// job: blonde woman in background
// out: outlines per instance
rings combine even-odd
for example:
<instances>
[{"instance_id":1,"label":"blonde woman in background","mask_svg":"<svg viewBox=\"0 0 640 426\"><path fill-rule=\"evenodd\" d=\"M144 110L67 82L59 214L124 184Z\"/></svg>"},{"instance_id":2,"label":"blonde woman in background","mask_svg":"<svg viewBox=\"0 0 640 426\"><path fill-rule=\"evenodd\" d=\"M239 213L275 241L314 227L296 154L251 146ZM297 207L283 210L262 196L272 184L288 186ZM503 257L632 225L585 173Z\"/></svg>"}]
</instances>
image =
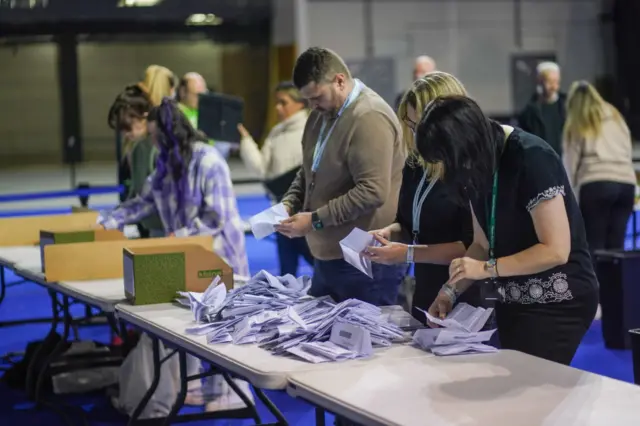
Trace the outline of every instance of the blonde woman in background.
<instances>
[{"instance_id":1,"label":"blonde woman in background","mask_svg":"<svg viewBox=\"0 0 640 426\"><path fill-rule=\"evenodd\" d=\"M402 291L414 317L425 322L426 318L422 310L428 310L442 286L449 278L449 263L454 259L463 255L473 239L473 228L469 203L457 204L451 198L442 182L428 178L430 171L439 176L438 165L427 165L416 150L414 139L416 124L421 120L425 107L433 100L440 96L455 95L467 95L464 87L453 75L437 71L429 73L416 81L400 102L397 113L403 128L403 137L407 150L410 154L404 169L402 184L400 191L396 222L380 230L372 231L383 247L368 249L371 261L387 264L415 263L414 273L415 281L405 279ZM481 304L478 289L473 289L471 293L465 293L462 299L468 303L475 305Z\"/></svg>"},{"instance_id":2,"label":"blonde woman in background","mask_svg":"<svg viewBox=\"0 0 640 426\"><path fill-rule=\"evenodd\" d=\"M276 190L269 193L275 202L280 202L286 191L289 187L302 163L302 137L309 114L305 100L292 82L282 82L277 86L275 91L276 103L275 107L279 123L271 129L261 149L245 127L241 124L238 129L242 137L240 147L240 155L246 165L272 188L276 186L282 188L282 192ZM304 237L291 239L278 233L277 240L281 271L281 275L291 274L296 275L298 269L300 255L312 266L313 258ZM269 185L269 183L280 181L277 185Z\"/></svg>"},{"instance_id":3,"label":"blonde woman in background","mask_svg":"<svg viewBox=\"0 0 640 426\"><path fill-rule=\"evenodd\" d=\"M147 92L154 106L159 106L161 103L164 97L174 98L175 97L178 80L175 74L167 68L159 65L150 65L145 71L145 77L141 84Z\"/></svg>"},{"instance_id":4,"label":"blonde woman in background","mask_svg":"<svg viewBox=\"0 0 640 426\"><path fill-rule=\"evenodd\" d=\"M632 161L632 141L629 129L619 111L612 105L606 102L592 85L584 80L572 83L567 102L567 118L563 135L563 158L568 176L579 203L585 225L587 239L592 256L595 251L604 249L615 250L623 249L626 235L627 224L634 207L636 179ZM613 337L619 334L603 331L605 346L612 348L624 348L624 342L615 342ZM600 285L607 286L606 277L599 277ZM602 316L600 305L595 318Z\"/></svg>"},{"instance_id":5,"label":"blonde woman in background","mask_svg":"<svg viewBox=\"0 0 640 426\"><path fill-rule=\"evenodd\" d=\"M613 106L605 101L591 84L585 81L578 81L571 86L567 103L567 119L564 129L563 141L564 161L571 184L578 199L585 224L587 239L591 251L606 249L623 249L628 221L634 205L636 178L632 160L632 141L629 129L619 111Z\"/></svg>"}]
</instances>

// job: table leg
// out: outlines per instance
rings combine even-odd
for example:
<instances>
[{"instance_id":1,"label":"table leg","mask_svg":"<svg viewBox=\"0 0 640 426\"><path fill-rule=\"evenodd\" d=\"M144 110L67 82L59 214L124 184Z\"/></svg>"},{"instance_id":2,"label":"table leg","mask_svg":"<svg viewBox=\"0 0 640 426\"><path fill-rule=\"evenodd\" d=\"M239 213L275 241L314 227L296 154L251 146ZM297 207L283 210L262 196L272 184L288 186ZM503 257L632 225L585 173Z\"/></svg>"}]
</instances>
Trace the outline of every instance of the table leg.
<instances>
[{"instance_id":1,"label":"table leg","mask_svg":"<svg viewBox=\"0 0 640 426\"><path fill-rule=\"evenodd\" d=\"M637 224L637 212L635 209L632 213L632 233L633 237L632 248L634 250L638 249L637 248L638 229Z\"/></svg>"},{"instance_id":2,"label":"table leg","mask_svg":"<svg viewBox=\"0 0 640 426\"><path fill-rule=\"evenodd\" d=\"M6 283L5 268L4 266L0 266L0 303L2 302L5 297L6 293Z\"/></svg>"},{"instance_id":3,"label":"table leg","mask_svg":"<svg viewBox=\"0 0 640 426\"><path fill-rule=\"evenodd\" d=\"M25 385L27 393L30 398L33 398L32 387L35 383L34 377L38 372L38 366L35 360L39 359L44 349L44 344L41 344L35 351L27 369L26 380ZM59 306L56 293L50 290L48 291L52 304L52 319L50 331L44 339L43 343L56 334L56 330L59 322Z\"/></svg>"},{"instance_id":4,"label":"table leg","mask_svg":"<svg viewBox=\"0 0 640 426\"><path fill-rule=\"evenodd\" d=\"M222 373L223 378L236 394L238 394L247 407L251 412L251 416L257 425L262 423L261 419L254 404L248 397L237 385L233 380L229 374L223 371Z\"/></svg>"},{"instance_id":5,"label":"table leg","mask_svg":"<svg viewBox=\"0 0 640 426\"><path fill-rule=\"evenodd\" d=\"M261 389L254 388L256 395L269 411L273 414L277 421L277 425L287 426L288 422L280 411L270 400L264 393Z\"/></svg>"},{"instance_id":6,"label":"table leg","mask_svg":"<svg viewBox=\"0 0 640 426\"><path fill-rule=\"evenodd\" d=\"M184 402L187 394L188 388L188 379L186 353L180 350L178 354L179 360L179 369L180 381L181 385L175 401L169 414L164 418L163 425L167 426L171 425L175 417L178 413L180 409L184 406Z\"/></svg>"},{"instance_id":7,"label":"table leg","mask_svg":"<svg viewBox=\"0 0 640 426\"><path fill-rule=\"evenodd\" d=\"M51 353L47 356L42 365L37 378L34 393L34 399L37 405L40 401L41 391L47 371L51 363L59 356L68 340L72 323L72 319L69 310L69 297L64 295L62 297L62 312L64 320L64 327L62 337ZM56 302L57 304L57 297Z\"/></svg>"},{"instance_id":8,"label":"table leg","mask_svg":"<svg viewBox=\"0 0 640 426\"><path fill-rule=\"evenodd\" d=\"M151 336L152 341L153 363L154 373L154 377L150 387L147 391L142 399L139 403L129 419L128 426L131 426L135 425L138 419L155 392L159 383L161 371L162 362L160 358L159 339Z\"/></svg>"},{"instance_id":9,"label":"table leg","mask_svg":"<svg viewBox=\"0 0 640 426\"><path fill-rule=\"evenodd\" d=\"M315 420L316 426L325 426L325 411L324 409L320 407L316 407L315 410Z\"/></svg>"}]
</instances>

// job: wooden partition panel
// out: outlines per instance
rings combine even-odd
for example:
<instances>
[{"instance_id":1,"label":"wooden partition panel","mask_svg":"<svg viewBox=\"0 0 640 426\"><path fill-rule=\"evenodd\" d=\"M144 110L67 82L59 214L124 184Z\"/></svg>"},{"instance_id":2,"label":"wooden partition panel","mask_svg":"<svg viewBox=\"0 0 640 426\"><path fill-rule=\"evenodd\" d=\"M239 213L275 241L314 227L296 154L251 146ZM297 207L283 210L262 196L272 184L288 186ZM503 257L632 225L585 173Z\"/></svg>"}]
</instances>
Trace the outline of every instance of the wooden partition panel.
<instances>
[{"instance_id":1,"label":"wooden partition panel","mask_svg":"<svg viewBox=\"0 0 640 426\"><path fill-rule=\"evenodd\" d=\"M163 246L176 246L188 244L195 244L209 250L213 248L213 238L209 236L194 236L196 237L178 238L173 237L148 239L66 244L45 246L44 255L46 268L45 275L47 282L76 281L84 281L119 278L123 277L123 249L128 248Z\"/></svg>"},{"instance_id":2,"label":"wooden partition panel","mask_svg":"<svg viewBox=\"0 0 640 426\"><path fill-rule=\"evenodd\" d=\"M61 230L65 228L73 229L84 228L89 228L96 225L98 212L84 212L64 215L50 215L6 218L0 219L0 246L17 246L38 245L40 238L40 231L44 229L52 229Z\"/></svg>"}]
</instances>

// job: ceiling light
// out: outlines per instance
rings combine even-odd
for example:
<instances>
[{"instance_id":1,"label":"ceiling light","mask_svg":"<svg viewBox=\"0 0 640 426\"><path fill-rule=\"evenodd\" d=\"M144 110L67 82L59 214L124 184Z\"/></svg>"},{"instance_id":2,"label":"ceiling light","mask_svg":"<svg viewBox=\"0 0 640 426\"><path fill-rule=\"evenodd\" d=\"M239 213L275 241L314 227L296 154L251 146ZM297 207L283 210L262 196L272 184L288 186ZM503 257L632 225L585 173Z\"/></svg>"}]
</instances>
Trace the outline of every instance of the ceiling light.
<instances>
[{"instance_id":1,"label":"ceiling light","mask_svg":"<svg viewBox=\"0 0 640 426\"><path fill-rule=\"evenodd\" d=\"M197 26L213 26L222 24L223 19L213 14L194 14L189 16L186 21L186 25Z\"/></svg>"},{"instance_id":2,"label":"ceiling light","mask_svg":"<svg viewBox=\"0 0 640 426\"><path fill-rule=\"evenodd\" d=\"M155 6L162 2L162 0L120 0L118 4L118 7L150 7Z\"/></svg>"}]
</instances>

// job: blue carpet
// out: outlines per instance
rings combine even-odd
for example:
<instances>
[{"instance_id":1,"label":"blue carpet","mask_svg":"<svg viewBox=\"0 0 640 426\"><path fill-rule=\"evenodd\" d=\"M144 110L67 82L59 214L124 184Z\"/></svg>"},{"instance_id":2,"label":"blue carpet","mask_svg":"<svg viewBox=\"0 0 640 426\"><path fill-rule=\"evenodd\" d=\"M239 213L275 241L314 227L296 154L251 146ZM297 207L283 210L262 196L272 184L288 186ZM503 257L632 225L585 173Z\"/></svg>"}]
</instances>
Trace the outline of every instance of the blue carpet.
<instances>
[{"instance_id":1,"label":"blue carpet","mask_svg":"<svg viewBox=\"0 0 640 426\"><path fill-rule=\"evenodd\" d=\"M572 365L577 368L628 382L633 382L632 364L630 351L615 351L605 349L602 341L600 321L595 321L583 341ZM8 288L6 298L0 306L0 321L40 316L50 316L50 304L45 289L29 282L12 287ZM48 409L36 410L23 394L12 391L0 384L0 425L37 425L58 426L64 423ZM124 425L127 421L112 409L104 396L100 394L75 396L66 398L67 403L84 411L91 425L107 426ZM27 342L42 339L49 329L49 324L22 326L0 329L0 354L23 351ZM264 269L274 273L279 272L275 243L271 238L259 241L248 235L247 240L247 249L252 274ZM266 392L269 396L282 411L292 425L315 425L314 411L311 406L299 400L294 399L282 392ZM243 197L238 200L242 217L248 217L268 207L268 200L263 197ZM81 339L108 342L110 338L110 333L106 326L81 328L80 333ZM220 420L189 423L196 425L248 425L254 422L247 420ZM275 421L262 404L258 402L258 408L263 421ZM310 274L313 270L303 262L300 274ZM77 307L73 314L82 315L82 307ZM10 274L8 278L10 282L18 279Z\"/></svg>"}]
</instances>

